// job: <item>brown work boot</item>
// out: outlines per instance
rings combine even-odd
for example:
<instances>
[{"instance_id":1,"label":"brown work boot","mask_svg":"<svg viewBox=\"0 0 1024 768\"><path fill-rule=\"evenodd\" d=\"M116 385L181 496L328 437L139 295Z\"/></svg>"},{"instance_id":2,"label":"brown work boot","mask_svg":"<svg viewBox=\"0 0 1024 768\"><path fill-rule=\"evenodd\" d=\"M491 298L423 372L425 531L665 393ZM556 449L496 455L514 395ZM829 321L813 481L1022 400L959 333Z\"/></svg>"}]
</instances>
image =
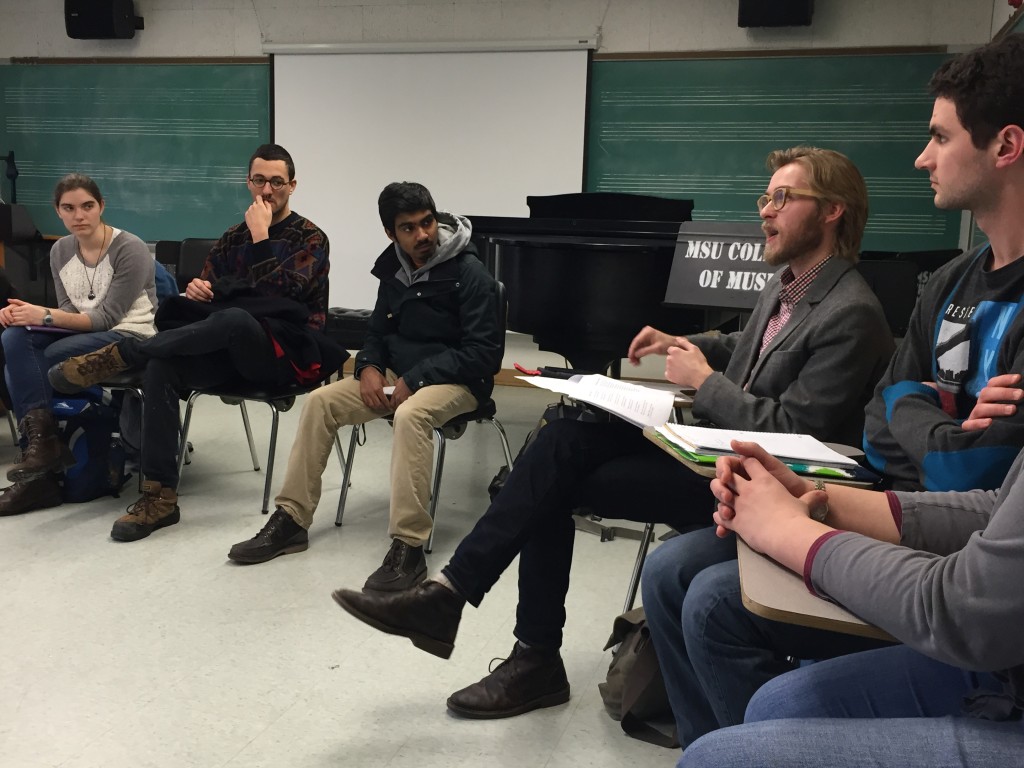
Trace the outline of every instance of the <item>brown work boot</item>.
<instances>
[{"instance_id":1,"label":"brown work boot","mask_svg":"<svg viewBox=\"0 0 1024 768\"><path fill-rule=\"evenodd\" d=\"M58 472L75 464L75 460L71 452L63 443L57 433L56 422L51 412L46 407L30 410L23 418L20 427L28 443L20 458L7 473L7 479L13 482L25 482L41 478L51 472Z\"/></svg>"},{"instance_id":2,"label":"brown work boot","mask_svg":"<svg viewBox=\"0 0 1024 768\"><path fill-rule=\"evenodd\" d=\"M391 593L361 592L340 589L333 592L332 597L345 611L367 624L383 632L408 638L418 648L441 658L448 659L452 652L465 600L451 589L435 581L429 580L410 589Z\"/></svg>"},{"instance_id":3,"label":"brown work boot","mask_svg":"<svg viewBox=\"0 0 1024 768\"><path fill-rule=\"evenodd\" d=\"M127 513L114 522L111 532L111 538L120 541L134 541L147 537L157 529L178 523L181 518L175 488L162 487L160 483L146 480L143 484L143 496L127 509Z\"/></svg>"},{"instance_id":4,"label":"brown work boot","mask_svg":"<svg viewBox=\"0 0 1024 768\"><path fill-rule=\"evenodd\" d=\"M51 476L45 476L25 482L16 482L11 486L0 491L0 516L9 516L58 506L63 503L60 486L56 479Z\"/></svg>"},{"instance_id":5,"label":"brown work boot","mask_svg":"<svg viewBox=\"0 0 1024 768\"><path fill-rule=\"evenodd\" d=\"M55 365L48 370L48 378L51 385L56 391L67 394L72 394L106 380L129 369L120 352L119 346L122 342L115 342L93 352L68 358L64 361Z\"/></svg>"},{"instance_id":6,"label":"brown work boot","mask_svg":"<svg viewBox=\"0 0 1024 768\"><path fill-rule=\"evenodd\" d=\"M557 649L544 649L521 646L517 641L508 658L503 660L492 672L476 683L452 694L446 702L450 711L463 717L474 719L495 719L516 716L536 709L554 706L567 702L570 697L570 688L563 662Z\"/></svg>"}]
</instances>

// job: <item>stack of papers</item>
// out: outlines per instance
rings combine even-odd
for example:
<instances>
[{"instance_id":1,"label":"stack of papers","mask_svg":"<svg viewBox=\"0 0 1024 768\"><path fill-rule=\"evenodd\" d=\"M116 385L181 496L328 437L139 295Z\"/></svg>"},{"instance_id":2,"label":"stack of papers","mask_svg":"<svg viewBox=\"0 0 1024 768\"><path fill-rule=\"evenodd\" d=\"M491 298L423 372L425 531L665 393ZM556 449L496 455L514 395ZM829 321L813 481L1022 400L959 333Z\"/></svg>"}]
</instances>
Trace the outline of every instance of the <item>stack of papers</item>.
<instances>
[{"instance_id":1,"label":"stack of papers","mask_svg":"<svg viewBox=\"0 0 1024 768\"><path fill-rule=\"evenodd\" d=\"M730 446L732 440L755 442L799 474L859 483L873 483L879 480L878 476L810 435L761 432L708 428L665 423L654 430L660 439L686 460L700 464L713 464L721 455L735 455Z\"/></svg>"}]
</instances>

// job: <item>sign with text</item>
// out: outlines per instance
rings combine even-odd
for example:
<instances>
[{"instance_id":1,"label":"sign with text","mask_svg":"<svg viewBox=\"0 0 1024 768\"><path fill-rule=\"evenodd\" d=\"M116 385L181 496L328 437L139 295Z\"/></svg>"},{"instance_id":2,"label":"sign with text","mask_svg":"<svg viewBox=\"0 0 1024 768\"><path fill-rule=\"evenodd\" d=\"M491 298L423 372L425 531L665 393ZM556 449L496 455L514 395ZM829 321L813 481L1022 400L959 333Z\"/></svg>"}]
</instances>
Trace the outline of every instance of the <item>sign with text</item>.
<instances>
[{"instance_id":1,"label":"sign with text","mask_svg":"<svg viewBox=\"0 0 1024 768\"><path fill-rule=\"evenodd\" d=\"M752 309L769 279L778 270L763 261L764 235L758 223L696 221L681 223L665 297L665 304L744 309Z\"/></svg>"}]
</instances>

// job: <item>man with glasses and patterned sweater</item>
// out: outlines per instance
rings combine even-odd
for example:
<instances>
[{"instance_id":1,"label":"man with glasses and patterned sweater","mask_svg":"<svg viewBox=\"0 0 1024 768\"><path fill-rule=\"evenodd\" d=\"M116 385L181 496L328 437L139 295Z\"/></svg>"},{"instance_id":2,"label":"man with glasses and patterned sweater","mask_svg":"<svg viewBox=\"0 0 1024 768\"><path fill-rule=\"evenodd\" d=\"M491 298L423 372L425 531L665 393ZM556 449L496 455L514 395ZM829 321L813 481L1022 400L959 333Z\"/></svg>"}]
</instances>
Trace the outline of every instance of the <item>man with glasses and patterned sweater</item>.
<instances>
[{"instance_id":1,"label":"man with glasses and patterned sweater","mask_svg":"<svg viewBox=\"0 0 1024 768\"><path fill-rule=\"evenodd\" d=\"M328 237L315 224L290 210L290 199L296 187L293 158L282 146L265 143L250 158L247 183L252 199L242 222L225 232L213 247L200 276L189 283L183 296L166 300L157 315L158 335L146 340L126 339L83 356L73 357L50 370L50 380L56 390L70 394L126 371L144 369L145 394L141 459L145 481L142 496L113 526L110 537L120 541L135 541L180 520L176 496L179 392L240 383L280 387L291 383L312 384L339 369L348 353L332 344L322 332L327 313Z\"/></svg>"}]
</instances>

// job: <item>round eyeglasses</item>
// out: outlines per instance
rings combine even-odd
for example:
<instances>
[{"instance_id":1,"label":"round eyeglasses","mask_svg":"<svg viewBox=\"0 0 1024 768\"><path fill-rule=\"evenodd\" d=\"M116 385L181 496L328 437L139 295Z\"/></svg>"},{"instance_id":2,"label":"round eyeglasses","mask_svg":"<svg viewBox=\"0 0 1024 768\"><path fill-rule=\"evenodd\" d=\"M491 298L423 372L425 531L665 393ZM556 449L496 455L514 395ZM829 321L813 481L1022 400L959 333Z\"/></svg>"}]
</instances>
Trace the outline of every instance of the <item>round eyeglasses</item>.
<instances>
[{"instance_id":1,"label":"round eyeglasses","mask_svg":"<svg viewBox=\"0 0 1024 768\"><path fill-rule=\"evenodd\" d=\"M250 176L248 180L256 189L262 189L265 185L269 183L272 190L277 191L281 189L290 182L280 177L267 178L261 175Z\"/></svg>"},{"instance_id":2,"label":"round eyeglasses","mask_svg":"<svg viewBox=\"0 0 1024 768\"><path fill-rule=\"evenodd\" d=\"M817 199L825 199L825 196L818 193L812 190L786 187L778 187L771 195L763 194L757 198L757 208L758 212L762 211L766 205L770 202L776 211L782 210L790 197L809 197Z\"/></svg>"}]
</instances>

